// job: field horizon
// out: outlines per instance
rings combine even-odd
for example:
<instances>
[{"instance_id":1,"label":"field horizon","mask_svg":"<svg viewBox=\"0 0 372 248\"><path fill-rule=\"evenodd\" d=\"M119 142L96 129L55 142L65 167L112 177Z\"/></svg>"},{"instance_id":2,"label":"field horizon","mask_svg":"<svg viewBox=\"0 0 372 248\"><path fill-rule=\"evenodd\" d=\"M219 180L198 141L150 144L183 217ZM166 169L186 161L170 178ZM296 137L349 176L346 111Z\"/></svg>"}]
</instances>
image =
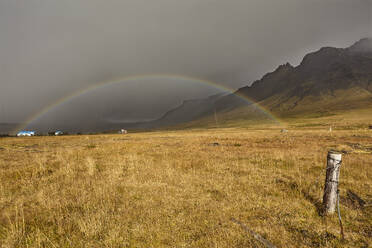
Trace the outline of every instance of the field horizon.
<instances>
[{"instance_id":1,"label":"field horizon","mask_svg":"<svg viewBox=\"0 0 372 248\"><path fill-rule=\"evenodd\" d=\"M348 192L353 192L369 204L372 198L372 177L370 170L372 163L372 130L368 130L371 110L365 109L323 116L309 116L305 118L287 118L285 127L267 122L238 121L222 123L218 126L180 127L173 130L160 130L122 135L118 134L78 135L55 137L46 136L21 138L9 137L0 139L0 247L265 247L248 232L231 220L237 220L278 247L369 247L372 243L372 207L363 207L351 199ZM345 239L341 238L337 215L325 217L320 214L325 175L326 158L328 150L339 150L344 154L340 178L341 213L344 227Z\"/></svg>"}]
</instances>

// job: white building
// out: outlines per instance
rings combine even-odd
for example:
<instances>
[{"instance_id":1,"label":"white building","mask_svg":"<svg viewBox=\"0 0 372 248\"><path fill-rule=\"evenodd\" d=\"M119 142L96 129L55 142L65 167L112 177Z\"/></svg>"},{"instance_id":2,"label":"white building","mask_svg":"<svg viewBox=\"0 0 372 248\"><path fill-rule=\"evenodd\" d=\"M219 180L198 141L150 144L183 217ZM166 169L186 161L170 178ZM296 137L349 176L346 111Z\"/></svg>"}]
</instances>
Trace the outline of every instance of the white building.
<instances>
[{"instance_id":1,"label":"white building","mask_svg":"<svg viewBox=\"0 0 372 248\"><path fill-rule=\"evenodd\" d=\"M18 137L23 136L35 136L35 131L21 131L17 133L17 135Z\"/></svg>"},{"instance_id":2,"label":"white building","mask_svg":"<svg viewBox=\"0 0 372 248\"><path fill-rule=\"evenodd\" d=\"M119 134L127 134L128 133L127 130L123 129L122 128L119 132Z\"/></svg>"},{"instance_id":3,"label":"white building","mask_svg":"<svg viewBox=\"0 0 372 248\"><path fill-rule=\"evenodd\" d=\"M59 136L65 134L61 131L57 131L54 133L55 136Z\"/></svg>"}]
</instances>

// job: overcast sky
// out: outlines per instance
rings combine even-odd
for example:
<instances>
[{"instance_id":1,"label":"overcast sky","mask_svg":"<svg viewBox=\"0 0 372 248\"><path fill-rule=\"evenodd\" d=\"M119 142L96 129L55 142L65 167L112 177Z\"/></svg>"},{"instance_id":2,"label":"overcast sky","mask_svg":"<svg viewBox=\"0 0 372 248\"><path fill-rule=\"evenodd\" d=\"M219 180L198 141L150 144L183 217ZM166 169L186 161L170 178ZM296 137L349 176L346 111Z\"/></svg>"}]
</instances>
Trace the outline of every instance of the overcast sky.
<instances>
[{"instance_id":1,"label":"overcast sky","mask_svg":"<svg viewBox=\"0 0 372 248\"><path fill-rule=\"evenodd\" d=\"M62 97L100 82L122 77L144 74L177 74L214 81L226 87L234 89L251 83L284 62L298 64L304 55L323 46L346 47L363 37L372 36L372 0L179 0L12 0L0 0L0 122L21 122ZM216 88L182 80L176 82L157 79L143 80L136 83L117 85L88 93L80 99L71 100L65 107L56 108L72 111L83 111L82 106L91 113L98 103L106 106L101 110L107 113L96 117L114 120L152 119L160 115L166 110L178 104L184 99L197 98L218 92Z\"/></svg>"}]
</instances>

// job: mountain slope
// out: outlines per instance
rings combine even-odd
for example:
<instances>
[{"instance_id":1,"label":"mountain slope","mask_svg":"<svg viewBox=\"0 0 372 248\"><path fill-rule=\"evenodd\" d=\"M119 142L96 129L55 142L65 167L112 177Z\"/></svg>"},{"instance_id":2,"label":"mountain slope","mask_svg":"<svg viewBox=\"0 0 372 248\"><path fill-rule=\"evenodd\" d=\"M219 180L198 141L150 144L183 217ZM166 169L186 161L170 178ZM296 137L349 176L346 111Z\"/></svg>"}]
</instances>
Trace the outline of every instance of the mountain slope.
<instances>
[{"instance_id":1,"label":"mountain slope","mask_svg":"<svg viewBox=\"0 0 372 248\"><path fill-rule=\"evenodd\" d=\"M307 97L314 97L320 101L333 98L339 98L335 91L354 89L353 91L361 92L364 97L372 92L372 39L363 39L346 49L329 47L321 48L319 51L306 55L299 66L293 67L288 64L281 66L275 71L266 75L260 80L252 84L252 86L239 89L237 93L259 102L273 98L281 98L275 105L269 106L273 112L283 111L282 105L287 103L288 107L283 110L293 110L304 103L303 100ZM298 98L289 106L292 98Z\"/></svg>"},{"instance_id":2,"label":"mountain slope","mask_svg":"<svg viewBox=\"0 0 372 248\"><path fill-rule=\"evenodd\" d=\"M251 85L239 89L233 94L220 97L185 102L182 107L169 111L164 117L151 124L158 126L172 125L208 117L212 121L212 115L215 109L220 116L227 116L231 119L235 118L239 119L243 118L248 119L258 117L260 112L252 111L250 103L243 99L250 99L250 102L255 102L267 109L275 115L284 117L299 114L307 114L315 112L324 112L338 110L346 110L372 107L372 39L366 37L347 48L324 47L317 51L306 55L298 66L294 67L288 63L279 66L276 70L265 75Z\"/></svg>"},{"instance_id":3,"label":"mountain slope","mask_svg":"<svg viewBox=\"0 0 372 248\"><path fill-rule=\"evenodd\" d=\"M215 109L214 103L219 99L223 98L225 96L222 94L217 94L204 99L186 100L179 106L167 112L160 118L154 121L143 123L138 124L136 127L141 128L147 128L160 127L171 126L192 121L196 119L202 118L202 117L211 115L214 113Z\"/></svg>"}]
</instances>

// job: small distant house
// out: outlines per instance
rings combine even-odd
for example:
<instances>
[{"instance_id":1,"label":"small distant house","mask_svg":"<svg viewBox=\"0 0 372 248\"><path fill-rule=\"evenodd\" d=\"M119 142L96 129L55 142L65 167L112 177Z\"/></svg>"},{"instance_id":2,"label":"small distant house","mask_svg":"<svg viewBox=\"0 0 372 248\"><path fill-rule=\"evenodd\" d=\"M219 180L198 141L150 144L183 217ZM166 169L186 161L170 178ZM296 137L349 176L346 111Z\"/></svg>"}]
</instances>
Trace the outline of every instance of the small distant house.
<instances>
[{"instance_id":1,"label":"small distant house","mask_svg":"<svg viewBox=\"0 0 372 248\"><path fill-rule=\"evenodd\" d=\"M65 134L61 131L57 131L54 133L55 136L59 136Z\"/></svg>"},{"instance_id":2,"label":"small distant house","mask_svg":"<svg viewBox=\"0 0 372 248\"><path fill-rule=\"evenodd\" d=\"M126 134L129 132L127 130L123 129L122 128L119 132L119 134Z\"/></svg>"},{"instance_id":3,"label":"small distant house","mask_svg":"<svg viewBox=\"0 0 372 248\"><path fill-rule=\"evenodd\" d=\"M35 131L21 131L17 133L18 138L19 137L24 136L30 136L28 137L33 136L35 136Z\"/></svg>"}]
</instances>

